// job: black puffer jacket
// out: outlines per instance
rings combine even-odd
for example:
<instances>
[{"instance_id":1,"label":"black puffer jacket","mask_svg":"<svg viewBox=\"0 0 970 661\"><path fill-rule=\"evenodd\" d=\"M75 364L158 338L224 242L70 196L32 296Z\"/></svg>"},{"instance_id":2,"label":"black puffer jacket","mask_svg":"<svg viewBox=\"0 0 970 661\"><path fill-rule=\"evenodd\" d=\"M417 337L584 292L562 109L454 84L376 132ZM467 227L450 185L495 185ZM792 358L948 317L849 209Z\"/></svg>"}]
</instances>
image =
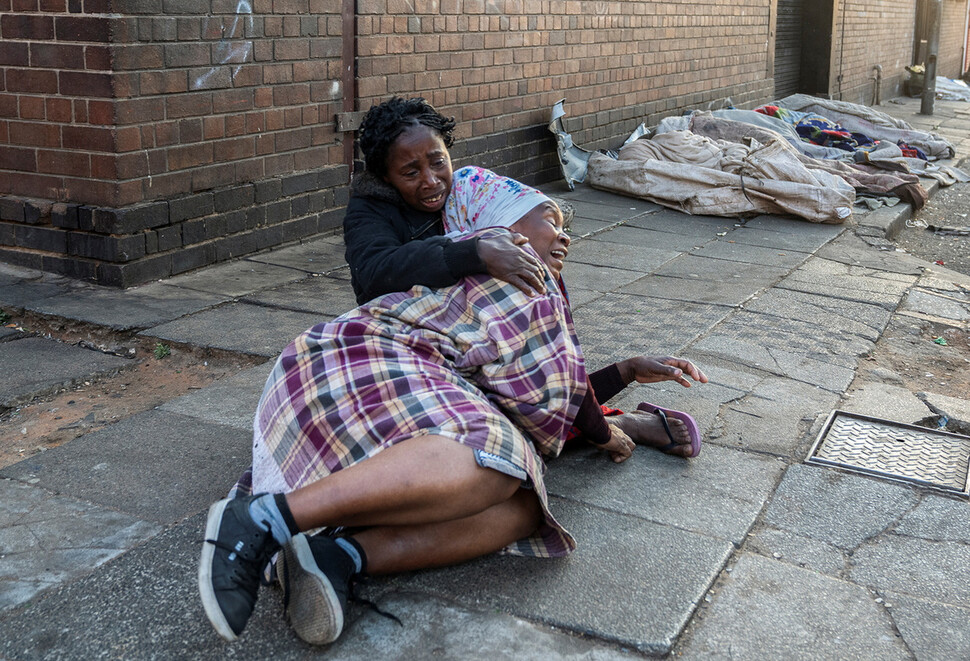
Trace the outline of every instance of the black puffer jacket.
<instances>
[{"instance_id":1,"label":"black puffer jacket","mask_svg":"<svg viewBox=\"0 0 970 661\"><path fill-rule=\"evenodd\" d=\"M388 292L405 291L416 285L443 287L453 285L463 276L488 272L477 251L477 240L455 241L442 237L442 212L428 213L410 209L395 189L368 171L354 177L344 220L345 255L351 270L352 283L359 305Z\"/></svg>"}]
</instances>

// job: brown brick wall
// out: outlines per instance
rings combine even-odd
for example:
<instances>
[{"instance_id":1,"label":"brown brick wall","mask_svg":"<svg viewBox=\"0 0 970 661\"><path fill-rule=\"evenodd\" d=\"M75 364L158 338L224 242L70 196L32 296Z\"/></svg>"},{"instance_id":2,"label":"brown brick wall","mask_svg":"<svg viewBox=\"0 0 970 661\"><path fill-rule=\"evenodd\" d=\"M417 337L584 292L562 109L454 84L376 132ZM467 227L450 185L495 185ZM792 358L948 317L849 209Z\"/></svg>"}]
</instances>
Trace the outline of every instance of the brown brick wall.
<instances>
[{"instance_id":1,"label":"brown brick wall","mask_svg":"<svg viewBox=\"0 0 970 661\"><path fill-rule=\"evenodd\" d=\"M901 93L902 81L908 77L904 67L912 63L916 12L916 0L883 0L877 3L864 0L846 0L835 34L834 58L836 75L842 74L841 88L836 80L833 89L834 95L848 101L870 105L873 101L874 84L872 67L878 63L883 66L882 100ZM943 0L942 7L943 12L937 74L957 78L961 75L967 0Z\"/></svg>"},{"instance_id":2,"label":"brown brick wall","mask_svg":"<svg viewBox=\"0 0 970 661\"><path fill-rule=\"evenodd\" d=\"M340 104L340 45L339 0L211 0L207 1L115 0L108 11L107 2L66 2L24 3L0 18L0 62L5 74L0 96L0 120L5 138L0 145L0 192L111 207L119 207L342 162L342 148L331 121ZM18 170L16 178L2 173Z\"/></svg>"},{"instance_id":3,"label":"brown brick wall","mask_svg":"<svg viewBox=\"0 0 970 661\"><path fill-rule=\"evenodd\" d=\"M963 73L963 59L966 36L964 29L966 21L967 0L943 0L940 42L938 57L937 74L950 78L960 78Z\"/></svg>"},{"instance_id":4,"label":"brown brick wall","mask_svg":"<svg viewBox=\"0 0 970 661\"><path fill-rule=\"evenodd\" d=\"M359 0L360 109L391 95L421 95L458 120L458 135L469 143L455 150L459 161L467 157L532 181L546 181L558 175L551 136L545 129L552 104L566 97L567 125L577 143L586 146L614 146L640 123L684 108L702 106L729 97L738 105L759 102L770 96L771 80L766 78L769 4L766 0L740 0L730 3L691 0L656 2L553 0ZM513 147L501 154L503 137L511 131Z\"/></svg>"},{"instance_id":5,"label":"brown brick wall","mask_svg":"<svg viewBox=\"0 0 970 661\"><path fill-rule=\"evenodd\" d=\"M905 77L904 67L911 63L913 37L915 26L915 0L885 0L875 3L864 0L845 0L833 37L833 80L831 88L833 96L850 102L872 105L874 97L874 65L882 65L882 98L887 99L898 94L901 82Z\"/></svg>"},{"instance_id":6,"label":"brown brick wall","mask_svg":"<svg viewBox=\"0 0 970 661\"><path fill-rule=\"evenodd\" d=\"M342 109L341 0L0 0L0 259L124 286L337 227L345 196L344 135L334 132L334 115ZM566 98L566 124L577 144L590 148L616 147L635 127L687 109L731 102L745 108L769 100L773 92L770 22L775 0L669 0L651 3L622 0L357 0L359 111L392 95L423 96L458 120L457 164L477 163L536 184L559 178L553 138L546 128L552 104ZM834 38L832 95L871 104L873 65L883 66L883 99L897 93L912 47L916 0L844 0ZM940 73L957 75L967 0L945 0Z\"/></svg>"},{"instance_id":7,"label":"brown brick wall","mask_svg":"<svg viewBox=\"0 0 970 661\"><path fill-rule=\"evenodd\" d=\"M337 227L348 174L343 162L342 137L334 132L333 116L341 106L339 0L112 0L17 1L0 0L0 200L0 259L124 287ZM249 210L205 208L205 198L226 199L225 191L282 189L274 200L249 201ZM308 178L320 189L295 193L286 189L293 176ZM186 215L187 199L202 205Z\"/></svg>"}]
</instances>

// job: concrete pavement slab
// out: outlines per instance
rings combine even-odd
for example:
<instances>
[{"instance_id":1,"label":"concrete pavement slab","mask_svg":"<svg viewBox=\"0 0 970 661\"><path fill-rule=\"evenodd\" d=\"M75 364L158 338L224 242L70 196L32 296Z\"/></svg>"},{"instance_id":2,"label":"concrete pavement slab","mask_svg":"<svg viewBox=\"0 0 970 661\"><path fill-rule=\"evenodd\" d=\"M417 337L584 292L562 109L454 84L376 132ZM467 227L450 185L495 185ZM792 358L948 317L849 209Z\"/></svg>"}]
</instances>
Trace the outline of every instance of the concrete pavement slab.
<instances>
[{"instance_id":1,"label":"concrete pavement slab","mask_svg":"<svg viewBox=\"0 0 970 661\"><path fill-rule=\"evenodd\" d=\"M22 659L85 659L105 657L131 659L308 659L314 649L299 641L284 621L279 589L262 589L254 614L243 637L231 644L224 642L215 632L204 615L197 589L197 570L205 516L200 514L168 530L79 580L49 591L28 607L15 610L0 621L0 657Z\"/></svg>"},{"instance_id":2,"label":"concrete pavement slab","mask_svg":"<svg viewBox=\"0 0 970 661\"><path fill-rule=\"evenodd\" d=\"M571 310L574 312L583 306L602 297L605 293L590 289L569 285L567 285L569 294Z\"/></svg>"},{"instance_id":3,"label":"concrete pavement slab","mask_svg":"<svg viewBox=\"0 0 970 661\"><path fill-rule=\"evenodd\" d=\"M735 243L725 237L707 243L701 247L691 250L692 255L748 264L753 264L783 268L794 268L810 257L809 253L801 252L791 249L782 249Z\"/></svg>"},{"instance_id":4,"label":"concrete pavement slab","mask_svg":"<svg viewBox=\"0 0 970 661\"><path fill-rule=\"evenodd\" d=\"M0 657L22 659L114 657L128 659L179 658L206 659L310 659L323 655L333 659L420 658L462 659L471 658L514 658L606 661L610 659L640 658L608 645L557 632L501 613L465 610L450 603L417 593L395 593L380 600L380 604L405 622L404 628L361 607L351 606L348 626L340 640L328 647L310 647L298 639L283 619L281 593L276 587L261 590L254 615L241 639L229 644L217 636L205 617L198 597L196 574L204 516L200 513L70 584L52 590L26 608L12 611L0 622Z\"/></svg>"},{"instance_id":5,"label":"concrete pavement slab","mask_svg":"<svg viewBox=\"0 0 970 661\"><path fill-rule=\"evenodd\" d=\"M901 309L959 322L967 322L970 318L970 300L963 301L956 299L951 295L939 295L915 288L910 290L902 302Z\"/></svg>"},{"instance_id":6,"label":"concrete pavement slab","mask_svg":"<svg viewBox=\"0 0 970 661\"><path fill-rule=\"evenodd\" d=\"M846 224L835 224L813 223L791 217L783 216L762 214L744 221L743 226L748 229L755 230L763 230L788 234L795 234L805 237L813 236L815 240L827 241L840 235L850 226Z\"/></svg>"},{"instance_id":7,"label":"concrete pavement slab","mask_svg":"<svg viewBox=\"0 0 970 661\"><path fill-rule=\"evenodd\" d=\"M16 328L0 327L0 342L5 342L17 339L22 339L30 336L28 334Z\"/></svg>"},{"instance_id":8,"label":"concrete pavement slab","mask_svg":"<svg viewBox=\"0 0 970 661\"><path fill-rule=\"evenodd\" d=\"M169 285L231 297L239 297L250 293L307 277L305 272L297 269L246 260L238 260L183 274L161 281Z\"/></svg>"},{"instance_id":9,"label":"concrete pavement slab","mask_svg":"<svg viewBox=\"0 0 970 661\"><path fill-rule=\"evenodd\" d=\"M689 215L669 209L662 209L656 212L635 217L626 221L623 225L662 232L713 239L721 232L731 231L740 225L740 221L732 218L709 216Z\"/></svg>"},{"instance_id":10,"label":"concrete pavement slab","mask_svg":"<svg viewBox=\"0 0 970 661\"><path fill-rule=\"evenodd\" d=\"M711 361L732 362L739 368L760 370L773 375L786 377L824 388L832 392L841 392L848 387L854 377L854 368L845 360L836 362L830 356L809 355L773 348L764 343L773 341L766 337L758 337L751 339L741 339L725 334L719 334L719 328L691 346L691 355L701 362Z\"/></svg>"},{"instance_id":11,"label":"concrete pavement slab","mask_svg":"<svg viewBox=\"0 0 970 661\"><path fill-rule=\"evenodd\" d=\"M931 415L931 411L909 389L884 383L860 383L856 381L851 390L844 395L843 401L838 408L848 412L910 424L914 423Z\"/></svg>"},{"instance_id":12,"label":"concrete pavement slab","mask_svg":"<svg viewBox=\"0 0 970 661\"><path fill-rule=\"evenodd\" d=\"M40 337L23 337L0 343L0 372L5 376L0 382L0 407L13 405L62 386L67 386L95 376L110 375L132 365L134 361Z\"/></svg>"},{"instance_id":13,"label":"concrete pavement slab","mask_svg":"<svg viewBox=\"0 0 970 661\"><path fill-rule=\"evenodd\" d=\"M307 278L270 289L263 290L241 298L242 302L311 313L319 316L320 321L328 321L358 306L350 283L345 279L324 276Z\"/></svg>"},{"instance_id":14,"label":"concrete pavement slab","mask_svg":"<svg viewBox=\"0 0 970 661\"><path fill-rule=\"evenodd\" d=\"M569 199L570 204L574 207L575 213L574 221L578 219L596 220L611 223L618 222L653 211L652 206L647 202L631 198L615 196L610 204L589 200L584 196Z\"/></svg>"},{"instance_id":15,"label":"concrete pavement slab","mask_svg":"<svg viewBox=\"0 0 970 661\"><path fill-rule=\"evenodd\" d=\"M852 381L858 357L867 354L872 348L873 342L857 335L833 333L820 337L817 326L809 322L743 310L737 312L692 346L692 350L796 380L825 388L834 392L843 392Z\"/></svg>"},{"instance_id":16,"label":"concrete pavement slab","mask_svg":"<svg viewBox=\"0 0 970 661\"><path fill-rule=\"evenodd\" d=\"M921 661L947 661L970 658L970 628L966 627L970 619L970 609L944 604L894 592L886 592L884 596L887 603L887 608L898 630L915 657Z\"/></svg>"},{"instance_id":17,"label":"concrete pavement slab","mask_svg":"<svg viewBox=\"0 0 970 661\"><path fill-rule=\"evenodd\" d=\"M848 550L856 549L867 540L875 537L897 522L919 502L919 493L914 489L886 481L854 475L816 466L792 465L786 472L764 514L764 522L769 525L809 537Z\"/></svg>"},{"instance_id":18,"label":"concrete pavement slab","mask_svg":"<svg viewBox=\"0 0 970 661\"><path fill-rule=\"evenodd\" d=\"M66 293L41 299L29 307L32 311L82 321L108 327L114 330L125 331L155 326L221 303L229 300L227 296L191 290L159 283L152 283L127 290L105 287L91 286Z\"/></svg>"},{"instance_id":19,"label":"concrete pavement slab","mask_svg":"<svg viewBox=\"0 0 970 661\"><path fill-rule=\"evenodd\" d=\"M966 608L970 607L970 561L965 543L946 541L934 541L891 534L886 534L864 544L854 552L849 571L851 580L879 591L894 591Z\"/></svg>"},{"instance_id":20,"label":"concrete pavement slab","mask_svg":"<svg viewBox=\"0 0 970 661\"><path fill-rule=\"evenodd\" d=\"M344 256L345 247L341 236L328 236L308 240L300 244L274 250L247 257L247 261L282 266L302 271L309 274L324 274L346 266L346 260Z\"/></svg>"},{"instance_id":21,"label":"concrete pavement slab","mask_svg":"<svg viewBox=\"0 0 970 661\"><path fill-rule=\"evenodd\" d=\"M730 243L768 248L778 251L795 251L803 253L813 253L836 235L827 236L810 233L795 232L781 232L772 230L743 226L730 233L720 241Z\"/></svg>"},{"instance_id":22,"label":"concrete pavement slab","mask_svg":"<svg viewBox=\"0 0 970 661\"><path fill-rule=\"evenodd\" d=\"M213 423L252 432L255 413L264 385L276 360L271 360L262 364L220 380L203 388L164 403L157 409L193 417Z\"/></svg>"},{"instance_id":23,"label":"concrete pavement slab","mask_svg":"<svg viewBox=\"0 0 970 661\"><path fill-rule=\"evenodd\" d=\"M730 308L711 305L678 302L621 294L607 294L585 305L573 315L588 367L598 369L618 360L640 355L663 355L676 354L683 347L710 329L731 312Z\"/></svg>"},{"instance_id":24,"label":"concrete pavement slab","mask_svg":"<svg viewBox=\"0 0 970 661\"><path fill-rule=\"evenodd\" d=\"M684 252L697 248L716 237L716 232L711 232L712 236L704 235L696 236L684 235L668 232L661 232L650 230L624 224L600 233L596 235L597 240L625 245Z\"/></svg>"},{"instance_id":25,"label":"concrete pavement slab","mask_svg":"<svg viewBox=\"0 0 970 661\"><path fill-rule=\"evenodd\" d=\"M775 377L768 377L762 381L749 393L724 405L721 410L718 428L711 432L711 439L720 444L788 457L805 452L812 439L807 434L815 421L832 410L838 402L838 395L812 385Z\"/></svg>"},{"instance_id":26,"label":"concrete pavement slab","mask_svg":"<svg viewBox=\"0 0 970 661\"><path fill-rule=\"evenodd\" d=\"M265 307L243 303L232 303L211 309L142 331L142 335L196 346L242 352L259 356L274 357L280 353L290 341L307 329L321 322L320 315Z\"/></svg>"},{"instance_id":27,"label":"concrete pavement slab","mask_svg":"<svg viewBox=\"0 0 970 661\"><path fill-rule=\"evenodd\" d=\"M577 537L579 547L569 558L549 559L491 556L455 567L397 577L389 580L395 588L428 590L463 607L478 609L496 608L520 616L660 655L667 653L733 549L729 542L580 504L553 499L552 507L558 519Z\"/></svg>"},{"instance_id":28,"label":"concrete pavement slab","mask_svg":"<svg viewBox=\"0 0 970 661\"><path fill-rule=\"evenodd\" d=\"M22 308L29 309L45 299L59 295L71 290L69 282L55 283L44 281L33 281L29 282L19 282L14 286L0 286L0 305L8 308Z\"/></svg>"},{"instance_id":29,"label":"concrete pavement slab","mask_svg":"<svg viewBox=\"0 0 970 661\"><path fill-rule=\"evenodd\" d=\"M747 303L744 307L749 312L776 316L782 318L806 322L818 328L825 327L828 335L853 335L871 342L876 342L890 320L890 312L882 307L860 302L837 299L822 295L772 288ZM816 337L820 344L829 342L829 337ZM742 314L734 318L739 319L746 315Z\"/></svg>"},{"instance_id":30,"label":"concrete pavement slab","mask_svg":"<svg viewBox=\"0 0 970 661\"><path fill-rule=\"evenodd\" d=\"M629 211L631 215L635 213L651 213L659 211L664 208L655 203L636 198L624 196L595 189L587 184L577 184L574 190L568 190L563 182L558 180L549 184L543 185L542 189L545 193L566 199L571 203L577 201L618 208ZM630 210L635 208L635 212Z\"/></svg>"},{"instance_id":31,"label":"concrete pavement slab","mask_svg":"<svg viewBox=\"0 0 970 661\"><path fill-rule=\"evenodd\" d=\"M905 514L892 531L896 534L920 538L932 541L952 541L970 544L970 518L967 513L970 506L964 499L958 500L927 493L916 507Z\"/></svg>"},{"instance_id":32,"label":"concrete pavement slab","mask_svg":"<svg viewBox=\"0 0 970 661\"><path fill-rule=\"evenodd\" d=\"M964 301L970 292L970 276L933 264L927 266L919 280L920 287L936 292L956 294Z\"/></svg>"},{"instance_id":33,"label":"concrete pavement slab","mask_svg":"<svg viewBox=\"0 0 970 661\"><path fill-rule=\"evenodd\" d=\"M570 263L563 273L568 291L574 282L577 287L598 292L610 292L624 285L643 277L643 273L635 270L620 269L581 263Z\"/></svg>"},{"instance_id":34,"label":"concrete pavement slab","mask_svg":"<svg viewBox=\"0 0 970 661\"><path fill-rule=\"evenodd\" d=\"M128 549L161 532L161 527L126 514L50 492L42 488L6 479L0 479L0 573L0 611L8 610L33 598L43 590L84 575Z\"/></svg>"},{"instance_id":35,"label":"concrete pavement slab","mask_svg":"<svg viewBox=\"0 0 970 661\"><path fill-rule=\"evenodd\" d=\"M850 233L845 233L821 248L816 254L819 257L849 265L908 275L920 275L926 263L907 254L891 251L875 250L858 237Z\"/></svg>"},{"instance_id":36,"label":"concrete pavement slab","mask_svg":"<svg viewBox=\"0 0 970 661\"><path fill-rule=\"evenodd\" d=\"M831 659L851 659L909 660L911 656L896 634L892 621L864 588L756 555L744 554L719 588L711 606L687 643L677 650L683 658L726 659L793 659L827 661Z\"/></svg>"},{"instance_id":37,"label":"concrete pavement slab","mask_svg":"<svg viewBox=\"0 0 970 661\"><path fill-rule=\"evenodd\" d=\"M882 306L890 310L895 310L901 298L916 279L916 276L891 273L860 266L849 265L822 258L813 257L778 283L777 288L822 295L832 298L863 302Z\"/></svg>"},{"instance_id":38,"label":"concrete pavement slab","mask_svg":"<svg viewBox=\"0 0 970 661\"><path fill-rule=\"evenodd\" d=\"M632 458L619 465L604 460L602 452L592 448L565 453L552 464L547 481L548 491L560 497L647 520L728 540L739 545L776 485L783 469L783 463L770 458L707 445L697 458L686 460L646 448L637 448Z\"/></svg>"},{"instance_id":39,"label":"concrete pavement slab","mask_svg":"<svg viewBox=\"0 0 970 661\"><path fill-rule=\"evenodd\" d=\"M579 238L591 236L604 231L615 225L615 222L587 218L576 215L572 220L566 232L569 236L575 240Z\"/></svg>"},{"instance_id":40,"label":"concrete pavement slab","mask_svg":"<svg viewBox=\"0 0 970 661\"><path fill-rule=\"evenodd\" d=\"M201 421L196 418L152 409L0 470L0 476L32 484L162 524L170 524L198 511L226 494L251 461L251 432Z\"/></svg>"},{"instance_id":41,"label":"concrete pavement slab","mask_svg":"<svg viewBox=\"0 0 970 661\"><path fill-rule=\"evenodd\" d=\"M596 236L573 243L569 249L569 253L564 271L565 277L569 278L575 264L582 264L636 271L642 274L653 271L680 254L679 251L648 248L640 246L629 246L597 240Z\"/></svg>"},{"instance_id":42,"label":"concrete pavement slab","mask_svg":"<svg viewBox=\"0 0 970 661\"><path fill-rule=\"evenodd\" d=\"M365 611L348 628L338 641L326 649L326 659L356 661L364 659L447 659L458 661L489 658L540 661L552 660L599 661L643 658L629 650L617 649L599 642L563 633L494 611L475 611L459 608L449 602L410 592L388 594L380 600L381 608L398 616L406 624L402 627L375 613Z\"/></svg>"},{"instance_id":43,"label":"concrete pavement slab","mask_svg":"<svg viewBox=\"0 0 970 661\"><path fill-rule=\"evenodd\" d=\"M707 303L719 305L739 306L762 289L755 284L740 280L704 280L662 276L654 274L619 288L619 292L642 296L694 303Z\"/></svg>"},{"instance_id":44,"label":"concrete pavement slab","mask_svg":"<svg viewBox=\"0 0 970 661\"><path fill-rule=\"evenodd\" d=\"M785 530L769 526L761 526L749 535L743 548L747 551L773 558L781 562L835 577L844 578L848 556L846 552L833 545Z\"/></svg>"},{"instance_id":45,"label":"concrete pavement slab","mask_svg":"<svg viewBox=\"0 0 970 661\"><path fill-rule=\"evenodd\" d=\"M942 395L937 393L927 392L924 397L928 403L945 412L951 421L961 423L965 426L970 424L970 400Z\"/></svg>"},{"instance_id":46,"label":"concrete pavement slab","mask_svg":"<svg viewBox=\"0 0 970 661\"><path fill-rule=\"evenodd\" d=\"M77 281L61 276L49 274L4 263L0 263L0 306L4 306L21 308L26 307L42 299L68 291L77 285Z\"/></svg>"},{"instance_id":47,"label":"concrete pavement slab","mask_svg":"<svg viewBox=\"0 0 970 661\"><path fill-rule=\"evenodd\" d=\"M655 275L694 280L698 280L712 286L719 282L734 282L754 291L773 285L789 272L787 268L764 266L696 256L691 254L685 254L666 264L655 272Z\"/></svg>"}]
</instances>

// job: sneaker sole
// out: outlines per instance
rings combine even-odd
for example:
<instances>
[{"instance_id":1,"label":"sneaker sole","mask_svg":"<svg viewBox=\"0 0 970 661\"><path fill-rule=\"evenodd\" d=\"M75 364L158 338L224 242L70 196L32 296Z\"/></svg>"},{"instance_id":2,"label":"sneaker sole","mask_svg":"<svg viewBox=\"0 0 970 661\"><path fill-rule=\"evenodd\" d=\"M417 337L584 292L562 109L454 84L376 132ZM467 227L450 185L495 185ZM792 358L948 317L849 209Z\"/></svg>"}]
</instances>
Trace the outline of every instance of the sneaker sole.
<instances>
[{"instance_id":1,"label":"sneaker sole","mask_svg":"<svg viewBox=\"0 0 970 661\"><path fill-rule=\"evenodd\" d=\"M234 641L238 637L231 628L218 604L212 583L212 563L216 547L211 543L203 542L203 546L198 575L198 583L201 599L206 615L218 634L228 641ZM204 539L218 539L219 529L224 510L230 501L226 499L217 502L210 506L208 513Z\"/></svg>"},{"instance_id":2,"label":"sneaker sole","mask_svg":"<svg viewBox=\"0 0 970 661\"><path fill-rule=\"evenodd\" d=\"M310 644L321 645L334 642L341 635L344 624L344 613L330 579L317 566L305 535L296 535L285 545L279 559L284 565L278 568L287 596L287 614L294 630L301 639Z\"/></svg>"}]
</instances>

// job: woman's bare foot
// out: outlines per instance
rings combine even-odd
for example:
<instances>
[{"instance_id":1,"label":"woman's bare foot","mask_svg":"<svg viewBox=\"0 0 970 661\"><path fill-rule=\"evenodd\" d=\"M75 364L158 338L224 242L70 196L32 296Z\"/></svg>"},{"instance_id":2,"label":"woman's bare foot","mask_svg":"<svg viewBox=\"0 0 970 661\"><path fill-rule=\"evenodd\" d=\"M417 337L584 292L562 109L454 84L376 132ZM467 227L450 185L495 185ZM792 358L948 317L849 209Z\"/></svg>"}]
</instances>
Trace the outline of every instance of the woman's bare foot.
<instances>
[{"instance_id":1,"label":"woman's bare foot","mask_svg":"<svg viewBox=\"0 0 970 661\"><path fill-rule=\"evenodd\" d=\"M666 420L670 432L669 436L658 413L650 413L637 410L616 416L610 416L609 420L625 432L636 444L659 449L668 454L687 458L692 456L691 440L689 430L684 421L670 416Z\"/></svg>"}]
</instances>

